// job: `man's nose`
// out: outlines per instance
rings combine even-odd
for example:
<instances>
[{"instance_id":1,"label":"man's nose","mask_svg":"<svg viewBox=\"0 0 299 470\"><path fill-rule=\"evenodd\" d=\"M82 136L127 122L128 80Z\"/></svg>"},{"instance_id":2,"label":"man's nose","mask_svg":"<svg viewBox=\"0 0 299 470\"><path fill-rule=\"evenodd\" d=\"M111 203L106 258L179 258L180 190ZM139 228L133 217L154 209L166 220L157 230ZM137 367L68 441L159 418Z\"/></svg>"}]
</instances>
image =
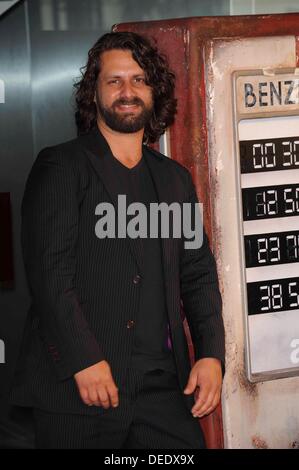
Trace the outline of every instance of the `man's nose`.
<instances>
[{"instance_id":1,"label":"man's nose","mask_svg":"<svg viewBox=\"0 0 299 470\"><path fill-rule=\"evenodd\" d=\"M132 85L129 81L124 81L122 85L121 92L121 96L125 98L132 98L134 95L134 91Z\"/></svg>"}]
</instances>

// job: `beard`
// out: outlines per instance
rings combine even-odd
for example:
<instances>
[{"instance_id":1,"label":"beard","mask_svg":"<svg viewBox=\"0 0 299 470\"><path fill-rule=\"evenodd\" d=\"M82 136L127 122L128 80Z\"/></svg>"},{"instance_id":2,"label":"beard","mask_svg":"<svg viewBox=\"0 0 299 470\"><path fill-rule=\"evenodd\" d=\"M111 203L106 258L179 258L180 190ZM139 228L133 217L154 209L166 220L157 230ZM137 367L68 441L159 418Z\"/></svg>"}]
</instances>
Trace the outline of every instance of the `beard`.
<instances>
[{"instance_id":1,"label":"beard","mask_svg":"<svg viewBox=\"0 0 299 470\"><path fill-rule=\"evenodd\" d=\"M134 133L144 129L151 119L153 112L153 104L146 106L144 102L140 98L136 97L130 99L121 98L113 102L110 108L104 106L98 93L96 93L96 99L98 111L101 116L108 127L116 132L127 133ZM132 113L128 112L118 113L116 107L120 105L139 105L141 110L139 114Z\"/></svg>"}]
</instances>

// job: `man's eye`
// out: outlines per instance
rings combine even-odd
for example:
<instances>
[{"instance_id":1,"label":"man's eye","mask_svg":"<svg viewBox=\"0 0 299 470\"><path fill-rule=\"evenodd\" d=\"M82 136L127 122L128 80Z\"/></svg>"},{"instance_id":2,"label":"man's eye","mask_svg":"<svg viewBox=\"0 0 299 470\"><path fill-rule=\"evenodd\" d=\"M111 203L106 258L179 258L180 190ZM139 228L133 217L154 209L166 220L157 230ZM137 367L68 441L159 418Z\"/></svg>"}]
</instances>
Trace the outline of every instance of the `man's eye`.
<instances>
[{"instance_id":1,"label":"man's eye","mask_svg":"<svg viewBox=\"0 0 299 470\"><path fill-rule=\"evenodd\" d=\"M138 77L134 80L138 83L145 83L145 79L141 77Z\"/></svg>"},{"instance_id":2,"label":"man's eye","mask_svg":"<svg viewBox=\"0 0 299 470\"><path fill-rule=\"evenodd\" d=\"M114 79L109 81L108 80L108 84L118 84L119 82L119 80L118 79Z\"/></svg>"}]
</instances>

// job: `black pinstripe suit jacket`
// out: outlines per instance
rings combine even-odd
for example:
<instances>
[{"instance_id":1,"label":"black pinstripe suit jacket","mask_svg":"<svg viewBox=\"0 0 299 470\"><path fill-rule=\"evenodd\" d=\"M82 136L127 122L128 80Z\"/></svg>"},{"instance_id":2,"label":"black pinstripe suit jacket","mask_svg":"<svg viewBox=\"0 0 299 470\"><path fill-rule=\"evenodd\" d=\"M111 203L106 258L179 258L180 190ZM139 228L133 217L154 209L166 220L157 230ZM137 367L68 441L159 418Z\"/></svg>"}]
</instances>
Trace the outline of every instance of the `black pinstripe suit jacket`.
<instances>
[{"instance_id":1,"label":"black pinstripe suit jacket","mask_svg":"<svg viewBox=\"0 0 299 470\"><path fill-rule=\"evenodd\" d=\"M100 202L111 202L117 207L118 185L105 156L111 149L97 129L86 135L40 152L29 175L22 204L22 243L25 266L32 299L11 391L11 402L25 406L34 406L55 411L97 414L106 411L102 408L87 407L80 399L73 376L77 372L104 359L110 363L117 386L121 388L126 369L129 365L134 335L133 323L136 319L140 292L138 277L142 275L135 239L97 238L95 234L96 215L95 208ZM166 298L172 343L180 383L183 390L187 382L190 368L188 349L180 310L183 303L194 346L195 358L216 357L224 363L224 333L221 312L221 297L219 292L215 262L204 234L204 243L200 249L184 249L182 238L162 238L162 250ZM144 155L155 184L159 202L196 202L197 198L190 174L182 165L144 146ZM186 396L188 407L193 402Z\"/></svg>"}]
</instances>

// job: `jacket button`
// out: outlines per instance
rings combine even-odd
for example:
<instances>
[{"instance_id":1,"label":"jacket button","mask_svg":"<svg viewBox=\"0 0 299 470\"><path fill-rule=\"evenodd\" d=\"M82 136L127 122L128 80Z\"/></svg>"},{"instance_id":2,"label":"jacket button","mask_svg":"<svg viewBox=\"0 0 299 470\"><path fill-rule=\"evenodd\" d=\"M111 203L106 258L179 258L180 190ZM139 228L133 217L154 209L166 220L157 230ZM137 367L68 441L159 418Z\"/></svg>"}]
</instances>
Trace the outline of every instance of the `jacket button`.
<instances>
[{"instance_id":1,"label":"jacket button","mask_svg":"<svg viewBox=\"0 0 299 470\"><path fill-rule=\"evenodd\" d=\"M127 323L127 328L129 329L133 327L135 323L133 320L129 320Z\"/></svg>"},{"instance_id":2,"label":"jacket button","mask_svg":"<svg viewBox=\"0 0 299 470\"><path fill-rule=\"evenodd\" d=\"M140 283L141 279L141 276L137 274L133 279L133 283L136 285Z\"/></svg>"},{"instance_id":3,"label":"jacket button","mask_svg":"<svg viewBox=\"0 0 299 470\"><path fill-rule=\"evenodd\" d=\"M54 362L58 362L60 361L60 357L57 351L52 354L52 355Z\"/></svg>"}]
</instances>

